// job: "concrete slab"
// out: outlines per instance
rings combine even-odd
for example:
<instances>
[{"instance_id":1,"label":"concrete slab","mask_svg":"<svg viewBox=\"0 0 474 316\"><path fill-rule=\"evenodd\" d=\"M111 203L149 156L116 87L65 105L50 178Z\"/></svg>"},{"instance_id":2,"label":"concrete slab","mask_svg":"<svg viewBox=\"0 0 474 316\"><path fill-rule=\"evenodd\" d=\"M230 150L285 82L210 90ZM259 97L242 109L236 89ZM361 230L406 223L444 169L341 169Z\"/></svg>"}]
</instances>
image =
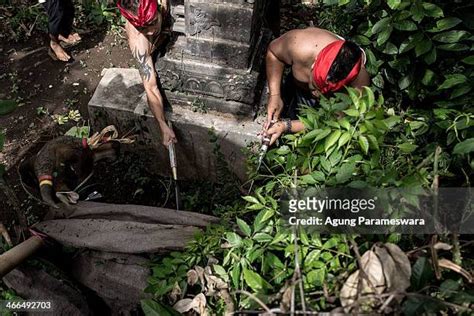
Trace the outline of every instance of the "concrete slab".
<instances>
[{"instance_id":1,"label":"concrete slab","mask_svg":"<svg viewBox=\"0 0 474 316\"><path fill-rule=\"evenodd\" d=\"M245 154L241 150L252 142L258 141L257 134L262 127L251 118L244 118L225 113L212 112L204 113L193 112L189 104L185 105L172 104L172 108L166 111L166 116L172 123L179 142L176 146L178 163L178 170L180 179L215 179L218 165L214 149L218 146L231 171L242 180L246 180ZM168 152L161 142L160 131L155 119L148 106L138 70L130 69L111 68L104 71L104 75L89 103L89 112L93 129L99 130L108 125L114 124L122 134L137 126L141 134L134 149L142 151L150 163L150 170L166 176L170 175Z\"/></svg>"}]
</instances>

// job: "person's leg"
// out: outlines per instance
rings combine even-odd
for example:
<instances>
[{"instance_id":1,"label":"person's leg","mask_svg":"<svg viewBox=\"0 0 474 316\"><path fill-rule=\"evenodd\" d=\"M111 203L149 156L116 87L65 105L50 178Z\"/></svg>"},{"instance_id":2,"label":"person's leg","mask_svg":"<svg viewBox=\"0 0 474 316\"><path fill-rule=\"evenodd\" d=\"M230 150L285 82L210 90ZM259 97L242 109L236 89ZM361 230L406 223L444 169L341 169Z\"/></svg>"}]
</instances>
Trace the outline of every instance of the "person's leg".
<instances>
[{"instance_id":1,"label":"person's leg","mask_svg":"<svg viewBox=\"0 0 474 316\"><path fill-rule=\"evenodd\" d=\"M72 32L72 28L74 17L75 9L72 0L62 0L62 4L64 12L61 22L61 28L59 36L60 40L66 43L71 44L75 43L81 40L79 34Z\"/></svg>"},{"instance_id":2,"label":"person's leg","mask_svg":"<svg viewBox=\"0 0 474 316\"><path fill-rule=\"evenodd\" d=\"M51 57L56 58L62 61L67 61L71 58L64 50L59 43L60 40L59 37L61 30L61 23L64 12L61 4L61 0L48 0L43 4L47 12L49 21L48 27L50 40L49 47L50 45L50 53Z\"/></svg>"}]
</instances>

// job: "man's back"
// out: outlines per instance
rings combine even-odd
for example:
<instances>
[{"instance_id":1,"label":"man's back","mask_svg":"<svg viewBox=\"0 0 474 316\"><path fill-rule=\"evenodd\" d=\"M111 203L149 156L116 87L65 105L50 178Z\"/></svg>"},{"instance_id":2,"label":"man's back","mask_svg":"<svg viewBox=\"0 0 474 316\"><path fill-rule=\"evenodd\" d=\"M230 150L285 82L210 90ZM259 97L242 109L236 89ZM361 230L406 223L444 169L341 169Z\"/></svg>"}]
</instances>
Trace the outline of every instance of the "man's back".
<instances>
[{"instance_id":1,"label":"man's back","mask_svg":"<svg viewBox=\"0 0 474 316\"><path fill-rule=\"evenodd\" d=\"M338 39L336 35L326 30L313 27L293 30L286 33L271 43L269 49L287 65L291 65L294 79L299 82L308 84L311 73L311 67L315 59L315 58L324 47Z\"/></svg>"}]
</instances>

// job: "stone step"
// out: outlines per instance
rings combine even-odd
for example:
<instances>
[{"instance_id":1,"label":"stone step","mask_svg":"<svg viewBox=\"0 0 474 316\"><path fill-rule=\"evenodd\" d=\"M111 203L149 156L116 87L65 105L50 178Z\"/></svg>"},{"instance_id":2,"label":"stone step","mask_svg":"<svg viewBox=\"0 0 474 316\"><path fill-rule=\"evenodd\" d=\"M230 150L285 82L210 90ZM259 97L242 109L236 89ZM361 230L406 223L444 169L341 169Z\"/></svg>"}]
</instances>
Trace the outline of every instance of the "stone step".
<instances>
[{"instance_id":1,"label":"stone step","mask_svg":"<svg viewBox=\"0 0 474 316\"><path fill-rule=\"evenodd\" d=\"M195 112L191 109L201 110L197 100L193 106L191 96L189 101L171 102L172 108L166 111L166 116L172 122L175 133L178 139L176 146L179 179L215 179L217 175L218 160L214 152L215 147L219 146L226 162L231 171L242 180L246 179L245 155L241 150L251 143L258 141L257 133L262 127L252 118L239 116L235 113L223 113L210 110L206 113ZM95 131L113 123L122 134L137 127L140 133L138 141L132 146L126 146L140 151L149 164L150 171L166 176L170 175L168 151L161 143L160 131L156 121L149 109L138 70L132 69L111 68L104 71L104 75L88 105L92 125ZM229 101L222 100L224 107L229 105ZM211 142L212 138L217 138L217 142ZM211 138L210 133L216 136Z\"/></svg>"}]
</instances>

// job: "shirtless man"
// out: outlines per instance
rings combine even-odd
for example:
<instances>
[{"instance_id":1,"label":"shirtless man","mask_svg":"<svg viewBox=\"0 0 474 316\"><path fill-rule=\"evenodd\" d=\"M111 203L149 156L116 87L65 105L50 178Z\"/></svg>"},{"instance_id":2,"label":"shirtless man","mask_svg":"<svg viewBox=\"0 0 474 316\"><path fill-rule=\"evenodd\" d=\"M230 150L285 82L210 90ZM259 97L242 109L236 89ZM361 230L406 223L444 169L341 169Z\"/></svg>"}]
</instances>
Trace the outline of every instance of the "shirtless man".
<instances>
[{"instance_id":1,"label":"shirtless man","mask_svg":"<svg viewBox=\"0 0 474 316\"><path fill-rule=\"evenodd\" d=\"M296 119L298 105L303 104L310 106L316 106L316 98L337 91L348 85L359 89L370 84L370 78L364 66L365 53L353 42L343 40L336 35L326 30L312 27L310 28L293 30L272 41L269 46L266 57L266 70L269 89L269 98L267 108L267 119L264 125L264 133L271 136L271 145L282 134L288 132L296 133L304 129L303 123ZM285 66L291 66L291 73L285 79L282 88L282 79ZM278 121L284 109L289 119L285 121Z\"/></svg>"},{"instance_id":2,"label":"shirtless man","mask_svg":"<svg viewBox=\"0 0 474 316\"><path fill-rule=\"evenodd\" d=\"M72 33L72 28L74 17L74 8L72 0L40 0L48 14L48 28L50 40L48 53L53 59L67 62L72 58L63 48L60 44L61 41L67 44L65 45L70 45L78 43L82 38L76 33Z\"/></svg>"},{"instance_id":3,"label":"shirtless man","mask_svg":"<svg viewBox=\"0 0 474 316\"><path fill-rule=\"evenodd\" d=\"M168 13L168 7L167 0L119 0L117 5L121 13L127 20L125 27L128 39L129 46L134 57L137 59L140 73L142 78L149 106L159 125L161 132L163 145L168 146L171 142L176 143L176 137L172 129L167 125L164 113L164 100L157 83L157 75L152 56L153 51L162 43L166 35L166 31L164 26Z\"/></svg>"}]
</instances>

